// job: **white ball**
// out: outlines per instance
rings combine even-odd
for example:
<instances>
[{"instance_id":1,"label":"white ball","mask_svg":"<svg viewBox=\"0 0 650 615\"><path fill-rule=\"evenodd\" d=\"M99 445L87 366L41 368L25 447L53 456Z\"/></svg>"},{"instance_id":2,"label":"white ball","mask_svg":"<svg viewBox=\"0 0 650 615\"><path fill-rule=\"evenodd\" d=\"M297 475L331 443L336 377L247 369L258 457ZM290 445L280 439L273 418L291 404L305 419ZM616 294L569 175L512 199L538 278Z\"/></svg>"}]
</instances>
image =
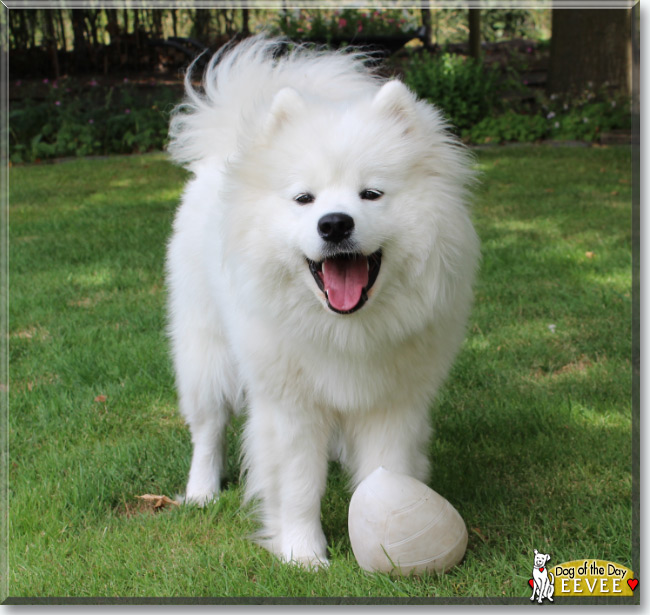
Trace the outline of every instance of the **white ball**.
<instances>
[{"instance_id":1,"label":"white ball","mask_svg":"<svg viewBox=\"0 0 650 615\"><path fill-rule=\"evenodd\" d=\"M452 505L444 498L421 482L409 476L392 472L380 467L362 481L353 494L350 502L348 519L349 533L352 549L360 567L368 571L386 572L400 575L417 574L425 572L444 572L460 562L465 554L468 537L464 521Z\"/></svg>"}]
</instances>

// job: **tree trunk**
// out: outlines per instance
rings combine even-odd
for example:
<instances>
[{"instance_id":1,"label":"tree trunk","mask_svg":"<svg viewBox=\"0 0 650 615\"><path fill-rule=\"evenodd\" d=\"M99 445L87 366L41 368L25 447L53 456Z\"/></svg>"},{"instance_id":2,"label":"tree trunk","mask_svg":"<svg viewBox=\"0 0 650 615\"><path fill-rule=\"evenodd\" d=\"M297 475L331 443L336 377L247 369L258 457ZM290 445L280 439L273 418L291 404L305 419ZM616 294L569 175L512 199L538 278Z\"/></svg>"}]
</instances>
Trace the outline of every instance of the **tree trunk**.
<instances>
[{"instance_id":1,"label":"tree trunk","mask_svg":"<svg viewBox=\"0 0 650 615\"><path fill-rule=\"evenodd\" d=\"M552 9L552 32L548 83L547 88L549 94L574 94L588 88L596 91L605 85L615 91L631 92L631 22L629 9Z\"/></svg>"},{"instance_id":2,"label":"tree trunk","mask_svg":"<svg viewBox=\"0 0 650 615\"><path fill-rule=\"evenodd\" d=\"M192 18L192 37L203 43L208 43L208 35L211 18L210 9L198 9L198 8L193 11Z\"/></svg>"},{"instance_id":3,"label":"tree trunk","mask_svg":"<svg viewBox=\"0 0 650 615\"><path fill-rule=\"evenodd\" d=\"M65 31L65 25L63 17L63 9L56 9L57 17L57 21L59 29L60 36L62 48L64 54L67 50L67 39Z\"/></svg>"},{"instance_id":4,"label":"tree trunk","mask_svg":"<svg viewBox=\"0 0 650 615\"><path fill-rule=\"evenodd\" d=\"M249 10L251 9L246 8L242 8L242 33L244 37L250 36L249 21Z\"/></svg>"},{"instance_id":5,"label":"tree trunk","mask_svg":"<svg viewBox=\"0 0 650 615\"><path fill-rule=\"evenodd\" d=\"M477 61L480 61L481 57L481 36L480 13L480 9L469 9L469 55Z\"/></svg>"},{"instance_id":6,"label":"tree trunk","mask_svg":"<svg viewBox=\"0 0 650 615\"><path fill-rule=\"evenodd\" d=\"M50 56L50 60L52 64L52 69L55 80L58 80L60 75L58 59L57 43L53 17L53 9L43 9L43 12L45 24L45 37L47 49Z\"/></svg>"},{"instance_id":7,"label":"tree trunk","mask_svg":"<svg viewBox=\"0 0 650 615\"><path fill-rule=\"evenodd\" d=\"M83 70L87 65L87 53L88 51L85 36L86 29L84 11L81 9L71 9L70 14L72 23L73 35L73 52L75 69L78 71Z\"/></svg>"},{"instance_id":8,"label":"tree trunk","mask_svg":"<svg viewBox=\"0 0 650 615\"><path fill-rule=\"evenodd\" d=\"M424 28L425 46L430 47L432 43L432 35L431 12L429 0L421 0L421 11L422 23Z\"/></svg>"},{"instance_id":9,"label":"tree trunk","mask_svg":"<svg viewBox=\"0 0 650 615\"><path fill-rule=\"evenodd\" d=\"M163 14L163 9L153 8L155 9L151 9L152 23L154 36L157 38L163 38L163 26L162 22Z\"/></svg>"}]
</instances>

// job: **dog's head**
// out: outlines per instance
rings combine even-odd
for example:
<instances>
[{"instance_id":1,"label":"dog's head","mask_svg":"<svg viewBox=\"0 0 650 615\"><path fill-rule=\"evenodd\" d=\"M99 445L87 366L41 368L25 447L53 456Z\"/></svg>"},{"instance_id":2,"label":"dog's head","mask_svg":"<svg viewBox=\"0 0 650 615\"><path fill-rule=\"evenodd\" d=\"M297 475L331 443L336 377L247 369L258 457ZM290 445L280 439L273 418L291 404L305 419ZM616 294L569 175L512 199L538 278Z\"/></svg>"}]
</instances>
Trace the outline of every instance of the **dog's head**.
<instances>
[{"instance_id":1,"label":"dog's head","mask_svg":"<svg viewBox=\"0 0 650 615\"><path fill-rule=\"evenodd\" d=\"M550 554L539 553L536 548L534 551L534 567L539 568L545 566L546 562L550 560Z\"/></svg>"},{"instance_id":2,"label":"dog's head","mask_svg":"<svg viewBox=\"0 0 650 615\"><path fill-rule=\"evenodd\" d=\"M231 166L238 203L247 199L250 211L232 214L240 220L241 234L262 257L267 283L276 284L279 276L295 299L307 288L329 312L347 316L366 311L383 289L392 289L390 303L407 299L412 305L432 291L422 279L428 264L449 268L449 276L440 271L434 288L444 294L444 285L465 268L459 261L474 262L475 253L463 254L463 243L472 232L463 207L464 185L471 173L464 152L451 141L438 112L417 100L401 82L390 81L352 103L309 99L291 87L277 92L258 135L252 138L249 148Z\"/></svg>"}]
</instances>

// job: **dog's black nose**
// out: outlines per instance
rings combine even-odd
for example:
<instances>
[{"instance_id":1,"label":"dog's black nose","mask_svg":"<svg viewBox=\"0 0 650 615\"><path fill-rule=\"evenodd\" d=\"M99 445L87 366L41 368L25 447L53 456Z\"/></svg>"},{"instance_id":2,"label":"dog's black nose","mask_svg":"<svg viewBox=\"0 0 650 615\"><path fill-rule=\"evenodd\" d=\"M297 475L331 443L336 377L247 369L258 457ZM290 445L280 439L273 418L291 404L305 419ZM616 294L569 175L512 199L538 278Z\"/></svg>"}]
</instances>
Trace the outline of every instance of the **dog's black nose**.
<instances>
[{"instance_id":1,"label":"dog's black nose","mask_svg":"<svg viewBox=\"0 0 650 615\"><path fill-rule=\"evenodd\" d=\"M345 239L349 238L354 228L354 219L346 213L330 213L321 217L318 223L318 231L320 236L326 241L333 243L339 243Z\"/></svg>"}]
</instances>

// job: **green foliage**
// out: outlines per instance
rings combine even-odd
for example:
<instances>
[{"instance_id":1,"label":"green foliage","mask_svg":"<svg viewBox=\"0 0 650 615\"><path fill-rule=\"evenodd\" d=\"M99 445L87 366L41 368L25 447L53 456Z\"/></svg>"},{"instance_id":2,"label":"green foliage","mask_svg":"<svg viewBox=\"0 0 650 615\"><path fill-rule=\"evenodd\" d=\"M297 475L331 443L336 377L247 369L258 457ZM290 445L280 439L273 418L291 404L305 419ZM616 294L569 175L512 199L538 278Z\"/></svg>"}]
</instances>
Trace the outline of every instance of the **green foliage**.
<instances>
[{"instance_id":1,"label":"green foliage","mask_svg":"<svg viewBox=\"0 0 650 615\"><path fill-rule=\"evenodd\" d=\"M586 91L575 100L553 97L540 103L537 109L527 113L509 110L501 114L495 114L485 118L469 128L462 131L462 137L466 142L479 144L490 143L521 142L532 142L545 139L563 141L567 140L593 142L598 140L603 133L616 130L629 130L631 126L629 101L625 96L610 97L604 92L597 94L591 91Z\"/></svg>"},{"instance_id":2,"label":"green foliage","mask_svg":"<svg viewBox=\"0 0 650 615\"><path fill-rule=\"evenodd\" d=\"M574 99L553 96L543 103L542 109L549 121L549 137L555 139L585 140L591 142L597 140L602 133L613 130L629 130L631 126L631 119L629 99L622 95L611 97L604 89L599 92L595 92L591 89L587 89Z\"/></svg>"},{"instance_id":3,"label":"green foliage","mask_svg":"<svg viewBox=\"0 0 650 615\"><path fill-rule=\"evenodd\" d=\"M360 37L385 36L396 35L415 36L418 28L418 20L413 12L406 9L372 9L362 10L351 8L337 10L303 9L279 13L276 19L275 27L277 31L295 40L306 39L325 40L329 42L333 40L346 40L351 42Z\"/></svg>"},{"instance_id":4,"label":"green foliage","mask_svg":"<svg viewBox=\"0 0 650 615\"><path fill-rule=\"evenodd\" d=\"M494 142L533 142L544 138L548 132L548 123L544 118L538 115L531 115L519 114L511 110L495 117L486 117L470 128L462 132L463 139L469 142L478 144Z\"/></svg>"},{"instance_id":5,"label":"green foliage","mask_svg":"<svg viewBox=\"0 0 650 615\"><path fill-rule=\"evenodd\" d=\"M536 32L537 28L532 16L533 11L522 9L510 8L508 9L499 9L483 10L481 13L482 31L486 40L490 41L517 38L524 38L529 36Z\"/></svg>"},{"instance_id":6,"label":"green foliage","mask_svg":"<svg viewBox=\"0 0 650 615\"><path fill-rule=\"evenodd\" d=\"M58 157L140 152L161 149L165 144L169 119L168 114L177 95L163 89L156 99L138 93L134 86L127 84L105 88L100 87L93 79L85 89L74 90L63 83L46 83L48 90L44 99L36 100L26 99L9 112L10 144L10 158L12 162L32 162L37 160Z\"/></svg>"},{"instance_id":7,"label":"green foliage","mask_svg":"<svg viewBox=\"0 0 650 615\"><path fill-rule=\"evenodd\" d=\"M404 80L417 94L441 108L455 130L468 143L532 142L546 139L598 141L603 133L615 130L629 130L631 125L629 99L624 96L613 96L605 89L598 92L588 89L573 98L541 98L530 104L513 104L507 109L503 92L513 93L524 87L513 68L508 68L504 77L497 65L488 66L452 53L433 55L424 52L414 52L408 56L404 70ZM75 86L70 79L52 83L44 80L39 91L31 90L12 104L9 114L10 158L13 163L30 162L61 157L143 152L162 149L166 143L169 113L181 96L181 88L142 87L127 81L110 87L101 86L94 80ZM315 11L314 28L328 26L321 19L326 12ZM27 87L17 83L16 89ZM336 15L348 15L345 10Z\"/></svg>"},{"instance_id":8,"label":"green foliage","mask_svg":"<svg viewBox=\"0 0 650 615\"><path fill-rule=\"evenodd\" d=\"M499 70L495 67L487 67L471 58L467 58L449 53L444 53L438 56L423 53L412 55L404 76L405 81L419 96L428 100L441 108L455 128L460 131L468 129L485 117L499 104Z\"/></svg>"}]
</instances>

